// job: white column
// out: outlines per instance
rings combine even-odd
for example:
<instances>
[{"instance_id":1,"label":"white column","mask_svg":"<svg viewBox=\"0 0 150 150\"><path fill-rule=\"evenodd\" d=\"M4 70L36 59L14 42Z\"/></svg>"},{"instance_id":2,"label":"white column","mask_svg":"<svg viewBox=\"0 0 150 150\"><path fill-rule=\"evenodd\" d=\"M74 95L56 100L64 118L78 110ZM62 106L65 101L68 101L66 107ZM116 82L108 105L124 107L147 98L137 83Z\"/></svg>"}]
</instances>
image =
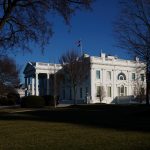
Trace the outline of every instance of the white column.
<instances>
[{"instance_id":1,"label":"white column","mask_svg":"<svg viewBox=\"0 0 150 150\"><path fill-rule=\"evenodd\" d=\"M47 95L51 94L50 93L50 92L49 89L50 91L49 86L49 74L47 74Z\"/></svg>"},{"instance_id":2,"label":"white column","mask_svg":"<svg viewBox=\"0 0 150 150\"><path fill-rule=\"evenodd\" d=\"M130 87L131 84L129 83L131 83L130 78L130 71L128 71L128 84L127 91L127 95L132 95L132 93Z\"/></svg>"},{"instance_id":3,"label":"white column","mask_svg":"<svg viewBox=\"0 0 150 150\"><path fill-rule=\"evenodd\" d=\"M104 86L104 69L101 69L101 76L102 86Z\"/></svg>"},{"instance_id":4,"label":"white column","mask_svg":"<svg viewBox=\"0 0 150 150\"><path fill-rule=\"evenodd\" d=\"M34 86L35 83L34 82L35 79L32 77L32 84L31 82L32 86L32 95L35 95Z\"/></svg>"},{"instance_id":5,"label":"white column","mask_svg":"<svg viewBox=\"0 0 150 150\"><path fill-rule=\"evenodd\" d=\"M35 75L35 79L36 83L35 81L36 85L36 89L35 87L36 91L36 96L39 96L39 91L38 87L39 89L38 84L38 73L36 73Z\"/></svg>"},{"instance_id":6,"label":"white column","mask_svg":"<svg viewBox=\"0 0 150 150\"><path fill-rule=\"evenodd\" d=\"M116 92L115 94L116 88L116 84L115 86L116 80L115 81L116 78L115 69L113 69L112 72L113 76L112 74L113 86L112 85L113 89L113 100L116 96Z\"/></svg>"},{"instance_id":7,"label":"white column","mask_svg":"<svg viewBox=\"0 0 150 150\"><path fill-rule=\"evenodd\" d=\"M90 68L90 88L91 96L90 103L93 103L95 98L95 78L96 74L94 69Z\"/></svg>"}]
</instances>

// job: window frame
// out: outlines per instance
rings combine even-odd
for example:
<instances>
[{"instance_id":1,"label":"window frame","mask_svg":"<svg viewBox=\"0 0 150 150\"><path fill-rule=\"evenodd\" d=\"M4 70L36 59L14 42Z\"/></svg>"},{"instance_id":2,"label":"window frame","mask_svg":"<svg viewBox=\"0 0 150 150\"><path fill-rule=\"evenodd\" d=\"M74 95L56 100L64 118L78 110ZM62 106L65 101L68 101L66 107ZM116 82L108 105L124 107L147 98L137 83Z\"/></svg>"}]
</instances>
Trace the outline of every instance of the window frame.
<instances>
[{"instance_id":1,"label":"window frame","mask_svg":"<svg viewBox=\"0 0 150 150\"><path fill-rule=\"evenodd\" d=\"M98 81L101 77L101 71L100 70L96 70L96 78Z\"/></svg>"},{"instance_id":2,"label":"window frame","mask_svg":"<svg viewBox=\"0 0 150 150\"><path fill-rule=\"evenodd\" d=\"M140 74L140 78L142 82L143 81L145 80L144 75L144 73Z\"/></svg>"},{"instance_id":3,"label":"window frame","mask_svg":"<svg viewBox=\"0 0 150 150\"><path fill-rule=\"evenodd\" d=\"M132 81L135 81L136 76L135 73L132 73Z\"/></svg>"},{"instance_id":4,"label":"window frame","mask_svg":"<svg viewBox=\"0 0 150 150\"><path fill-rule=\"evenodd\" d=\"M80 90L80 98L83 98L83 91L81 87Z\"/></svg>"},{"instance_id":5,"label":"window frame","mask_svg":"<svg viewBox=\"0 0 150 150\"><path fill-rule=\"evenodd\" d=\"M107 71L107 78L108 80L112 80L112 76L111 73L112 75L111 71Z\"/></svg>"},{"instance_id":6,"label":"window frame","mask_svg":"<svg viewBox=\"0 0 150 150\"><path fill-rule=\"evenodd\" d=\"M112 97L112 88L113 87L109 86L107 88L107 97ZM109 92L110 92L110 93L109 94Z\"/></svg>"}]
</instances>

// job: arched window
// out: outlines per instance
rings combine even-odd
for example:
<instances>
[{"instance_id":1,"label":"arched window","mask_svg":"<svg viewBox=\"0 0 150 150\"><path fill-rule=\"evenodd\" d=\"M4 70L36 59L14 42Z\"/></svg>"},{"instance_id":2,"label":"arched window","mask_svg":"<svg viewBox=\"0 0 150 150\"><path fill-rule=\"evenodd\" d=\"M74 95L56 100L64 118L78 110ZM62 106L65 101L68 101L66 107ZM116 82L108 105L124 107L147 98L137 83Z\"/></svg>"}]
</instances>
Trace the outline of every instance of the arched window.
<instances>
[{"instance_id":1,"label":"arched window","mask_svg":"<svg viewBox=\"0 0 150 150\"><path fill-rule=\"evenodd\" d=\"M118 80L126 80L126 78L125 74L121 72L121 73L118 74Z\"/></svg>"}]
</instances>

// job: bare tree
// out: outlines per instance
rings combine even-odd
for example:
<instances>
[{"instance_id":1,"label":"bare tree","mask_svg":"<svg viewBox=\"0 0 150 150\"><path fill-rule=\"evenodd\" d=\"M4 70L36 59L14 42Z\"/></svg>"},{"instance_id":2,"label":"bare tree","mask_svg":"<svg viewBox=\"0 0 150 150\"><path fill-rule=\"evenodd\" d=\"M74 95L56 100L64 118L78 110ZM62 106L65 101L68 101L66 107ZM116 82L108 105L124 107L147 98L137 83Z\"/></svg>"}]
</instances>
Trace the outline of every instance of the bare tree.
<instances>
[{"instance_id":1,"label":"bare tree","mask_svg":"<svg viewBox=\"0 0 150 150\"><path fill-rule=\"evenodd\" d=\"M8 52L6 50L10 49L11 51L16 49L16 47L19 47L24 50L31 50L30 43L35 43L40 45L42 49L44 45L48 43L49 40L52 35L52 25L50 21L50 16L56 14L58 14L62 16L67 24L69 24L70 18L75 12L76 10L81 9L89 9L92 2L92 0L1 0L0 3L0 51L3 55L4 54Z\"/></svg>"},{"instance_id":2,"label":"bare tree","mask_svg":"<svg viewBox=\"0 0 150 150\"><path fill-rule=\"evenodd\" d=\"M121 5L121 10L120 15L118 19L115 24L115 33L117 37L118 41L118 45L122 48L127 49L132 55L137 56L146 64L145 71L146 69L146 84L147 82L146 89L146 104L149 104L149 93L148 95L150 80L150 1L148 0L121 0L120 7Z\"/></svg>"},{"instance_id":3,"label":"bare tree","mask_svg":"<svg viewBox=\"0 0 150 150\"><path fill-rule=\"evenodd\" d=\"M134 88L134 96L136 96L136 99L141 103L144 101L145 97L145 88L142 86L144 85L142 85L138 83L137 83L135 87Z\"/></svg>"},{"instance_id":4,"label":"bare tree","mask_svg":"<svg viewBox=\"0 0 150 150\"><path fill-rule=\"evenodd\" d=\"M15 87L19 85L19 69L14 60L10 58L6 57L2 57L4 58L0 58L0 96L7 94L10 90L15 88Z\"/></svg>"},{"instance_id":5,"label":"bare tree","mask_svg":"<svg viewBox=\"0 0 150 150\"><path fill-rule=\"evenodd\" d=\"M143 67L141 66L137 66L136 69L136 76L134 73L133 81L134 85L134 89L133 93L137 100L141 103L145 100L145 92L146 94L145 90L146 92L145 86L145 82L141 80L141 72L143 69ZM144 80L145 77L146 76L142 76ZM144 75L143 73L142 75Z\"/></svg>"},{"instance_id":6,"label":"bare tree","mask_svg":"<svg viewBox=\"0 0 150 150\"><path fill-rule=\"evenodd\" d=\"M64 76L62 72L62 70L60 70L56 72L56 68L54 68L54 74L53 79L54 85L53 83L54 87L53 95L54 97L54 105L55 109L58 103L59 105L60 91L61 86ZM57 67L55 65L57 64L54 64L54 67Z\"/></svg>"},{"instance_id":7,"label":"bare tree","mask_svg":"<svg viewBox=\"0 0 150 150\"><path fill-rule=\"evenodd\" d=\"M101 104L103 100L106 95L104 88L104 86L97 86L97 98L98 96Z\"/></svg>"},{"instance_id":8,"label":"bare tree","mask_svg":"<svg viewBox=\"0 0 150 150\"><path fill-rule=\"evenodd\" d=\"M74 104L76 104L76 97L77 89L78 85L84 82L87 78L89 74L89 58L80 57L76 50L71 50L67 52L61 56L60 61L60 62L62 65L65 77L65 78L69 84L70 84L72 89L73 89L73 94Z\"/></svg>"}]
</instances>

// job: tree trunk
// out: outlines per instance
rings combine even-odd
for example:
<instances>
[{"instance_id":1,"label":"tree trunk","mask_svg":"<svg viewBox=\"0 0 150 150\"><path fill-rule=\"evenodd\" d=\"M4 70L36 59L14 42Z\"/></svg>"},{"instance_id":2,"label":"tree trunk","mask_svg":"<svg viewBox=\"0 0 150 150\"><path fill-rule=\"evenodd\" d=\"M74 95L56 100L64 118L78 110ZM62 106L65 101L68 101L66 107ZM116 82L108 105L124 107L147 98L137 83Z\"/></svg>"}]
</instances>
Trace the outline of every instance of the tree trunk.
<instances>
[{"instance_id":1,"label":"tree trunk","mask_svg":"<svg viewBox=\"0 0 150 150\"><path fill-rule=\"evenodd\" d=\"M148 67L149 67L147 63L146 70L146 105L149 105L149 72Z\"/></svg>"},{"instance_id":2,"label":"tree trunk","mask_svg":"<svg viewBox=\"0 0 150 150\"><path fill-rule=\"evenodd\" d=\"M73 91L74 95L73 99L74 101L74 105L76 105L76 86L73 86Z\"/></svg>"}]
</instances>

